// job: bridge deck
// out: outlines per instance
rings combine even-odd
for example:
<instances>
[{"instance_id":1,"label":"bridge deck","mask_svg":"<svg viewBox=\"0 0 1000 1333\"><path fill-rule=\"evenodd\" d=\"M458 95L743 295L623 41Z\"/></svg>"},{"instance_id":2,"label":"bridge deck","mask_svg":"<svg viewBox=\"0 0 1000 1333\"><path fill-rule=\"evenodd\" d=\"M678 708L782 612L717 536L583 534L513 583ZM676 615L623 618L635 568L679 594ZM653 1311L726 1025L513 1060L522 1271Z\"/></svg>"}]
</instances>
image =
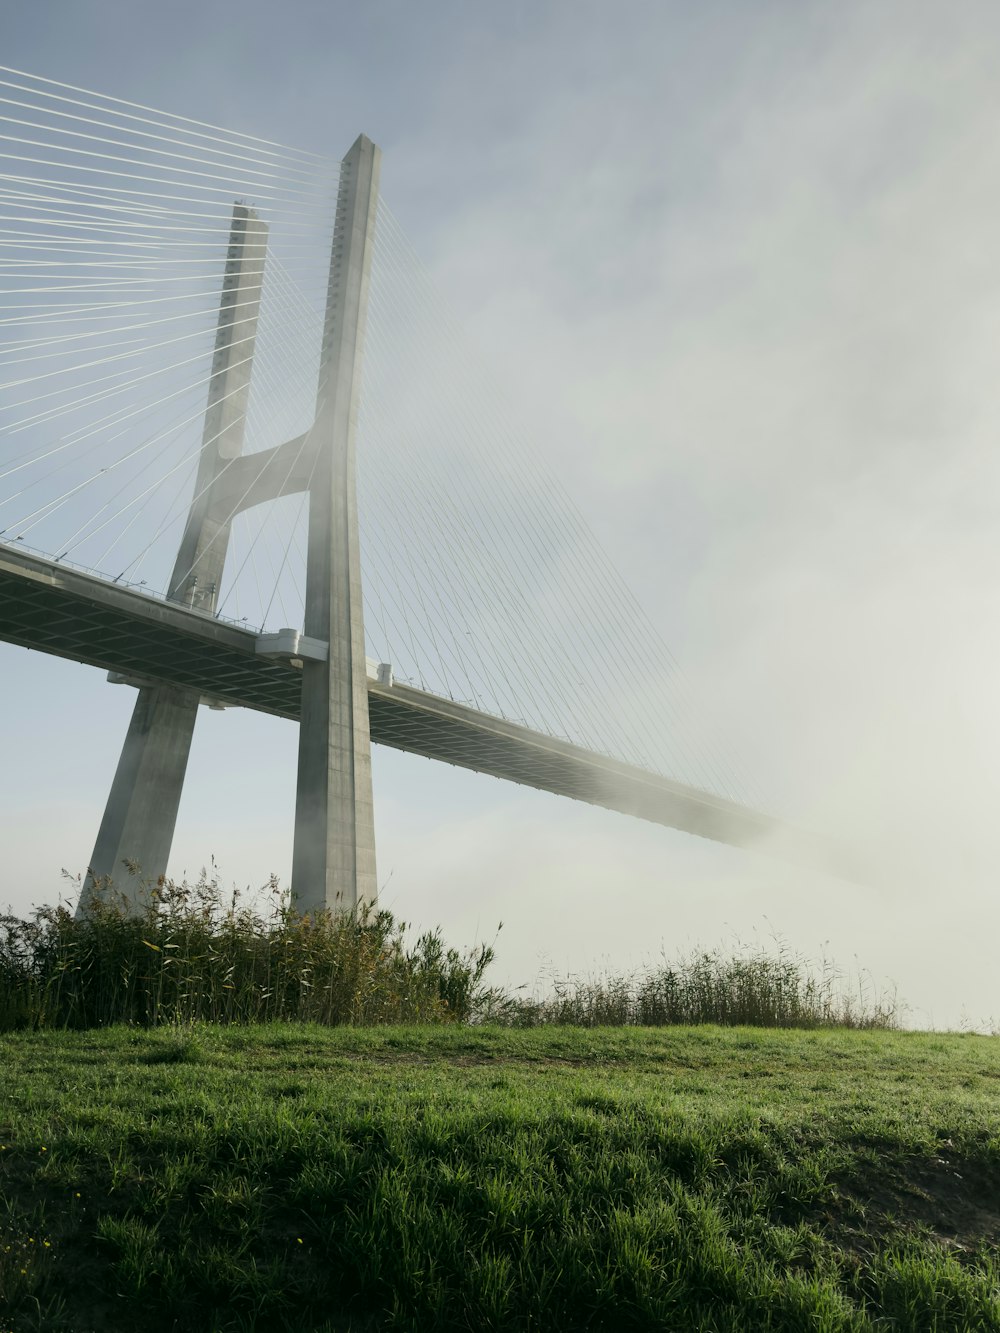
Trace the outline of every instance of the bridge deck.
<instances>
[{"instance_id":1,"label":"bridge deck","mask_svg":"<svg viewBox=\"0 0 1000 1333\"><path fill-rule=\"evenodd\" d=\"M0 639L111 671L187 689L227 704L299 719L302 668L256 654L256 633L0 543ZM725 843L747 847L779 830L792 857L831 866L833 847L752 809L411 687L368 680L372 741L576 799Z\"/></svg>"}]
</instances>

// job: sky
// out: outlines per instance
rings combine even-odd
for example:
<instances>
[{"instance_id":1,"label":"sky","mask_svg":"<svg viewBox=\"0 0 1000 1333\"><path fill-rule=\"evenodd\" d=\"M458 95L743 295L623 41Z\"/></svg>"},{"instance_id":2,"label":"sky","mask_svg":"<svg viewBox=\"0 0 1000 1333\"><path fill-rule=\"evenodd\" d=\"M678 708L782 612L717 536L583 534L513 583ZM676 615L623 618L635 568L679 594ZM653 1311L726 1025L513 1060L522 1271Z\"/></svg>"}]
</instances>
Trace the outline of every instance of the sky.
<instances>
[{"instance_id":1,"label":"sky","mask_svg":"<svg viewBox=\"0 0 1000 1333\"><path fill-rule=\"evenodd\" d=\"M997 358L1000 307L995 220L1000 210L1000 14L992 4L736 2L379 3L140 4L103 0L23 6L0 0L6 65L337 157L364 131L382 147L382 191L468 338L682 664L700 712L782 813L845 838L873 869L859 885L409 756L375 750L376 827L382 902L415 926L440 925L452 943L497 939L496 980L533 987L549 976L631 969L686 950L774 942L898 990L914 1026L986 1025L1000 1017L993 956L1000 925L999 710ZM55 899L87 864L134 697L91 668L0 645L3 700L0 827L6 900L18 912ZM202 711L170 868L189 876L214 859L223 884L257 885L290 869L296 739L294 725L251 713ZM623 669L641 670L644 644L623 645Z\"/></svg>"}]
</instances>

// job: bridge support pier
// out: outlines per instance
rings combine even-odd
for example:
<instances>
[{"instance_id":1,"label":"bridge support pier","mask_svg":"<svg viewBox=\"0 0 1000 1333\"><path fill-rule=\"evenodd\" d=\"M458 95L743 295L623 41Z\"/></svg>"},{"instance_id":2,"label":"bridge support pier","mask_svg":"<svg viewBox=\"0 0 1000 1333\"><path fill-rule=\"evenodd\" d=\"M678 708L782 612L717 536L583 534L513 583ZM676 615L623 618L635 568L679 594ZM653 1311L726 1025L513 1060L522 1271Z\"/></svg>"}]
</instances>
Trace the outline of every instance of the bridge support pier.
<instances>
[{"instance_id":1,"label":"bridge support pier","mask_svg":"<svg viewBox=\"0 0 1000 1333\"><path fill-rule=\"evenodd\" d=\"M310 489L304 634L329 644L327 660L303 662L303 675L292 884L297 908L302 912L354 910L377 899L370 735L356 492L355 439L380 160L378 147L361 135L343 161L330 272L315 426L317 456Z\"/></svg>"},{"instance_id":2,"label":"bridge support pier","mask_svg":"<svg viewBox=\"0 0 1000 1333\"><path fill-rule=\"evenodd\" d=\"M251 208L238 204L233 209L200 458L194 496L173 571L167 598L190 608L213 612L217 603L228 545L232 512L220 506L218 480L242 453L268 230ZM136 911L149 901L149 892L165 874L187 766L200 697L168 686L142 686L140 690L77 909L78 915L86 913L97 883L109 881Z\"/></svg>"},{"instance_id":3,"label":"bridge support pier","mask_svg":"<svg viewBox=\"0 0 1000 1333\"><path fill-rule=\"evenodd\" d=\"M342 162L331 257L315 420L307 435L241 458L267 231L251 208L235 205L203 443L195 492L168 593L169 600L200 611L215 611L233 517L242 509L296 491L309 490L309 511L304 634L321 650L303 661L292 890L299 911L351 911L377 900L368 692L356 491L356 427L381 154L372 141L361 135ZM138 908L166 868L199 700L169 687L142 687L78 910L86 912L96 881L108 878ZM137 863L141 872L126 881L122 863Z\"/></svg>"},{"instance_id":4,"label":"bridge support pier","mask_svg":"<svg viewBox=\"0 0 1000 1333\"><path fill-rule=\"evenodd\" d=\"M141 686L99 831L78 911L85 911L97 880L112 880L115 893L123 897L137 910L150 902L149 895L166 868L175 827L200 696L166 686ZM135 864L136 870L130 874L129 866Z\"/></svg>"}]
</instances>

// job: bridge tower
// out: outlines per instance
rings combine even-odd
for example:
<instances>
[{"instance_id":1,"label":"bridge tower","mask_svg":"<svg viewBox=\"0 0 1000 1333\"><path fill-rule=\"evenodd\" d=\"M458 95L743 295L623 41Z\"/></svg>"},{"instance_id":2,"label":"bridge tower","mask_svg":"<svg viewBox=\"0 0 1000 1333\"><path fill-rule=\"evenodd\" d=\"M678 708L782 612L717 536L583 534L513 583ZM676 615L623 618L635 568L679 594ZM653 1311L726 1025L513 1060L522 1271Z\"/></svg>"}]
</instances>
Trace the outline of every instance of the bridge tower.
<instances>
[{"instance_id":1,"label":"bridge tower","mask_svg":"<svg viewBox=\"0 0 1000 1333\"><path fill-rule=\"evenodd\" d=\"M350 910L377 897L367 680L356 493L356 429L380 161L379 148L361 135L342 161L334 227L315 418L307 434L251 456L242 453L268 230L252 208L237 203L233 213L196 487L168 591L169 599L208 616L216 612L232 520L242 510L292 492L310 492L304 635L285 654L302 662L302 691L292 881L292 889L299 911ZM168 686L139 683L138 696L77 912L87 912L97 883L110 880L137 911L166 871L200 697Z\"/></svg>"}]
</instances>

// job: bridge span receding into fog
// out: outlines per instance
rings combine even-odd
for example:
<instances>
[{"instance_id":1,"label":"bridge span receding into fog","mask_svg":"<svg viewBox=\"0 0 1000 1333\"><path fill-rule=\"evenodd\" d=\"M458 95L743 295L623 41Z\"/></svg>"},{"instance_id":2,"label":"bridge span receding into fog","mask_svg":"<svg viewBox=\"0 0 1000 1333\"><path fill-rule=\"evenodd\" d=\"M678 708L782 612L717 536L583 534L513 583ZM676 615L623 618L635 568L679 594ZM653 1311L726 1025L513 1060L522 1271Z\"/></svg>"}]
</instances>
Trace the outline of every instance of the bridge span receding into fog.
<instances>
[{"instance_id":1,"label":"bridge span receding into fog","mask_svg":"<svg viewBox=\"0 0 1000 1333\"><path fill-rule=\"evenodd\" d=\"M302 661L313 650L309 640L270 635L162 599L152 594L0 541L0 639L108 671L126 683L166 685L201 696L210 706L246 708L297 721L301 717ZM368 688L371 736L374 742L592 804L733 846L752 848L766 838L780 834L783 854L843 873L834 844L746 806L394 680L388 671L369 668Z\"/></svg>"}]
</instances>

